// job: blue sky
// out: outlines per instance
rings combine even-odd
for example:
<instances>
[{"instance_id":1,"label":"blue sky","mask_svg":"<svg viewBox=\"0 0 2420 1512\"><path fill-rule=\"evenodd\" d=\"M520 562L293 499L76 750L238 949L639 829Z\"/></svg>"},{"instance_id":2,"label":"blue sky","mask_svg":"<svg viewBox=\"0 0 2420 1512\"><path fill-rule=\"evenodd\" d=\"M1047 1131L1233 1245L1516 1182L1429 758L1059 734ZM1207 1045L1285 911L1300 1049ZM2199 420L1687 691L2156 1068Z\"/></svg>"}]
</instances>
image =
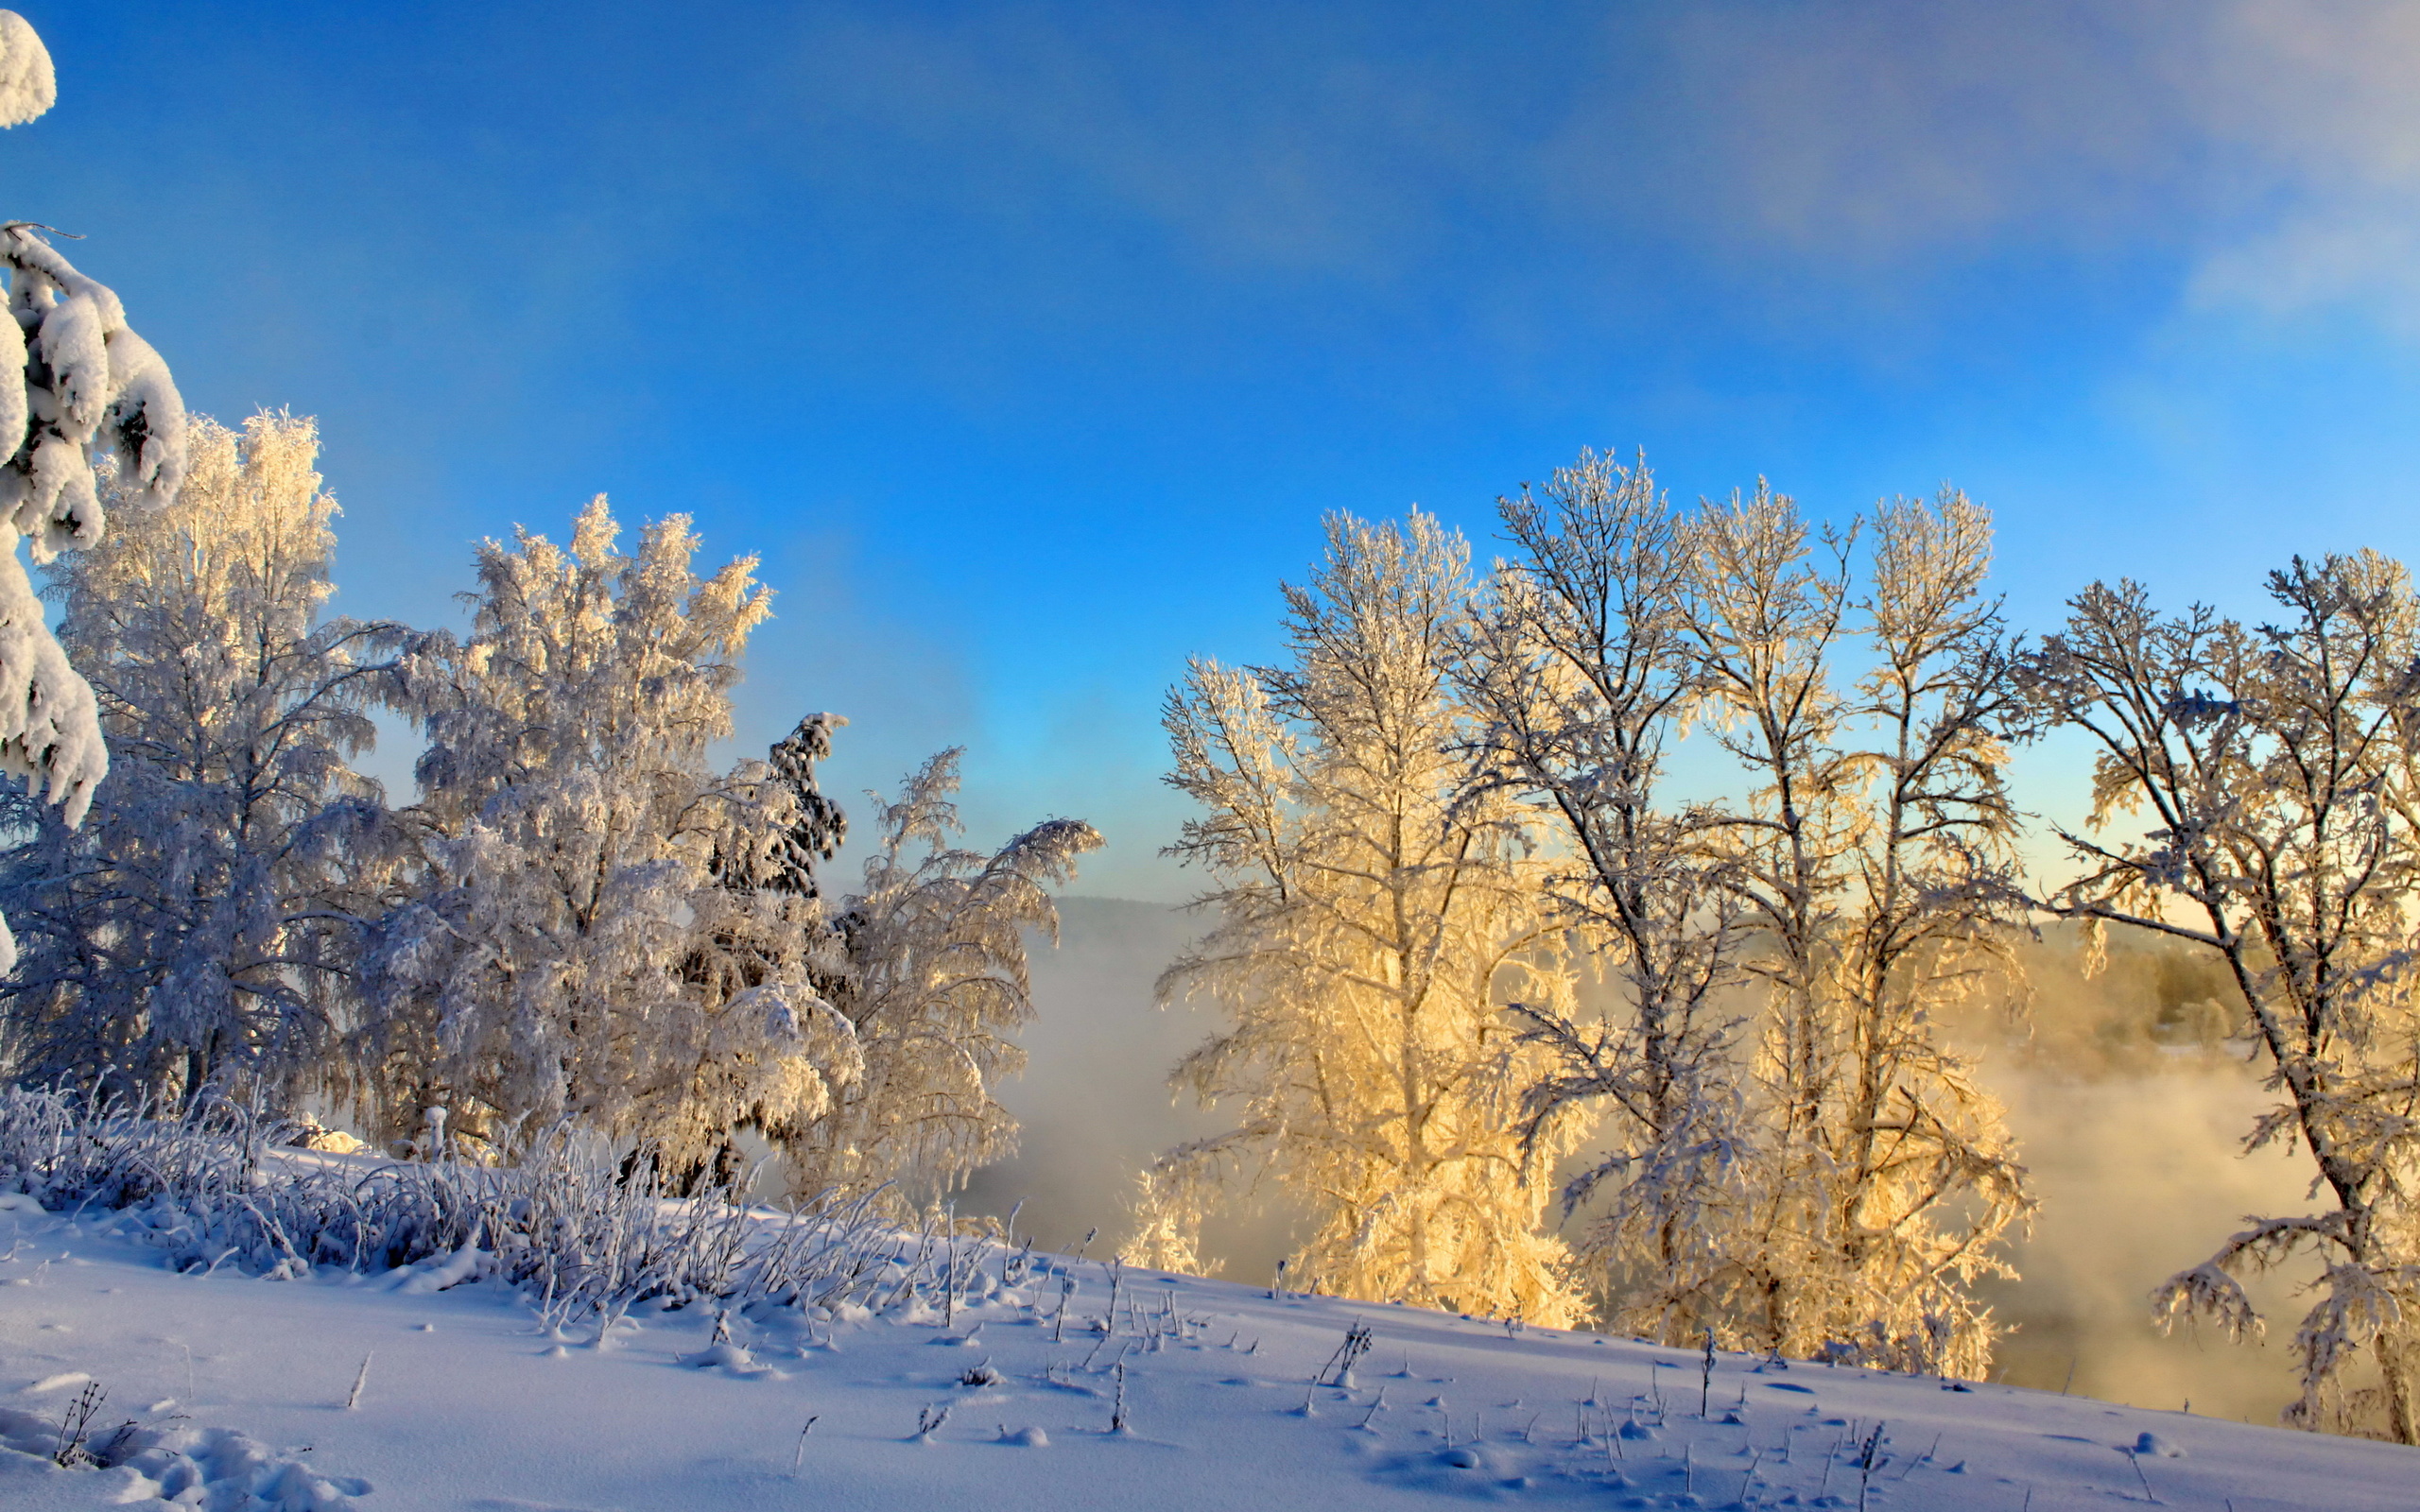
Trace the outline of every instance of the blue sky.
<instances>
[{"instance_id":1,"label":"blue sky","mask_svg":"<svg viewBox=\"0 0 2420 1512\"><path fill-rule=\"evenodd\" d=\"M2018 619L2039 626L2090 576L2141 576L2169 597L2255 609L2259 572L2288 556L2367 544L2411 557L2420 422L2420 6L2332 3L1375 5L1165 6L17 4L58 60L60 107L0 139L10 215L85 233L71 255L118 289L197 406L232 421L262 404L319 415L342 520L342 609L428 623L451 617L475 539L522 524L559 534L590 493L608 491L625 521L691 511L713 558L756 552L780 596L743 690L743 740L760 746L812 708L853 718L831 786L881 785L935 746L969 746L967 813L978 840L1056 812L1092 817L1112 838L1084 889L1174 898L1189 885L1156 857L1183 812L1161 788L1157 700L1191 653L1251 661L1274 647L1277 579L1304 574L1326 508L1386 514L1416 501L1485 538L1493 498L1592 446L1644 449L1675 494L1721 493L1762 473L1824 515L1953 480L1998 510L2003 583Z\"/></svg>"}]
</instances>

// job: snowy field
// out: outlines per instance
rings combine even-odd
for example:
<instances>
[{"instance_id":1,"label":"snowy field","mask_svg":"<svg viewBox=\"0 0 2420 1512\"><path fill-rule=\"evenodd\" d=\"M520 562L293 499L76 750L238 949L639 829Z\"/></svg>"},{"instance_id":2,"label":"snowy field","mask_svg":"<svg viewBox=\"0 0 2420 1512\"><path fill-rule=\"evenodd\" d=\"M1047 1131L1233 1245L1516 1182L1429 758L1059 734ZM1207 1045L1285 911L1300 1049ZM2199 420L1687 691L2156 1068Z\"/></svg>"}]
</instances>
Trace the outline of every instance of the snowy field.
<instances>
[{"instance_id":1,"label":"snowy field","mask_svg":"<svg viewBox=\"0 0 2420 1512\"><path fill-rule=\"evenodd\" d=\"M115 1505L541 1511L818 1506L1080 1508L1433 1507L1478 1503L1646 1507L1820 1506L1997 1512L2140 1504L2234 1512L2420 1507L2420 1458L2409 1450L1989 1385L1968 1388L1845 1367L1717 1355L1708 1383L1700 1355L1634 1344L1129 1270L1117 1277L1101 1262L1042 1256L1023 1285L1000 1285L1011 1258L996 1250L948 1317L923 1302L817 1320L790 1308L728 1316L722 1344L713 1309L638 1310L597 1349L592 1326L549 1337L525 1294L477 1275L475 1256L375 1278L176 1274L120 1220L45 1214L19 1198L0 1225L0 1496L11 1512ZM60 1417L95 1383L108 1393L92 1418L95 1443L137 1421L114 1469L53 1467ZM1367 1328L1367 1349L1336 1385L1335 1361L1355 1328Z\"/></svg>"}]
</instances>

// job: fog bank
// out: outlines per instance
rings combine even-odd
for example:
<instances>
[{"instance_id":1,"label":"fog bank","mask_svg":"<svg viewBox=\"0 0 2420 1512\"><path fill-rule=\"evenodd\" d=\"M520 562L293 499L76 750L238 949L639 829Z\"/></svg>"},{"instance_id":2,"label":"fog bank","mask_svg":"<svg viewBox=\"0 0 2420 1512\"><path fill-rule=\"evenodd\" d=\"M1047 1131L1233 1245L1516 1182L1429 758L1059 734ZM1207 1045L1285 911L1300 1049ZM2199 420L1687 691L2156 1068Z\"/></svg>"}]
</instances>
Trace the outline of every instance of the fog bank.
<instances>
[{"instance_id":1,"label":"fog bank","mask_svg":"<svg viewBox=\"0 0 2420 1512\"><path fill-rule=\"evenodd\" d=\"M2265 1095L2238 1049L2224 1042L2226 982L2187 952L2162 942L2113 936L2102 970L2087 976L2076 934L2061 928L2026 952L2031 1001L2021 1018L1979 1014L1957 1030L1980 1058L1982 1082L2004 1101L2042 1207L2031 1234L2010 1251L2023 1279L1985 1288L1999 1316L2014 1329L1999 1350L1996 1375L2016 1383L2134 1403L2270 1422L2293 1393L2289 1345L2296 1317L2293 1278L2267 1278L2252 1291L2272 1323L2269 1342L2235 1344L2207 1330L2162 1335L2153 1325L2147 1294L2167 1276L2202 1261L2250 1213L2300 1211L2309 1172L2303 1157L2273 1149L2247 1158L2238 1146ZM1093 1253L1107 1253L1129 1234L1126 1207L1135 1175L1158 1151L1227 1126L1220 1114L1171 1099L1167 1072L1218 1025L1212 1010L1153 1006L1154 979L1208 920L1182 910L1116 899L1063 899L1061 947L1036 940L1031 970L1039 1017L1021 1038L1032 1063L999 1094L1024 1125L1019 1155L977 1174L959 1211L1002 1215L1023 1199L1020 1228L1047 1247L1072 1246L1098 1227ZM1271 1192L1253 1209L1207 1226L1204 1249L1232 1278L1261 1282L1291 1244L1290 1215Z\"/></svg>"}]
</instances>

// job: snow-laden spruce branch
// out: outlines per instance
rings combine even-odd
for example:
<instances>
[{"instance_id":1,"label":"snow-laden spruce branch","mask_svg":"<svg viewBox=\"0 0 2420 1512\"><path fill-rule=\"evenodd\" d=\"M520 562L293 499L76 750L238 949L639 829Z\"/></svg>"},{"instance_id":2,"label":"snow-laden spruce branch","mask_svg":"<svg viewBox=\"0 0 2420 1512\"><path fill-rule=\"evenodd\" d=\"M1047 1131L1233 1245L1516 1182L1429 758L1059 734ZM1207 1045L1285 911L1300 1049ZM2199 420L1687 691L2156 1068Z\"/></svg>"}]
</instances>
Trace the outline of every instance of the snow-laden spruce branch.
<instances>
[{"instance_id":1,"label":"snow-laden spruce branch","mask_svg":"<svg viewBox=\"0 0 2420 1512\"><path fill-rule=\"evenodd\" d=\"M164 362L128 324L117 295L70 264L30 222L0 222L0 269L8 274L9 318L0 326L0 432L9 455L0 465L0 769L40 788L71 826L81 820L109 765L93 695L48 627L16 547L23 540L38 563L102 541L107 521L96 479L112 461L147 501L173 498L185 469L184 410ZM25 124L48 110L57 94L49 55L32 27L14 12L0 11L0 127ZM15 942L0 921L0 972L14 959Z\"/></svg>"}]
</instances>

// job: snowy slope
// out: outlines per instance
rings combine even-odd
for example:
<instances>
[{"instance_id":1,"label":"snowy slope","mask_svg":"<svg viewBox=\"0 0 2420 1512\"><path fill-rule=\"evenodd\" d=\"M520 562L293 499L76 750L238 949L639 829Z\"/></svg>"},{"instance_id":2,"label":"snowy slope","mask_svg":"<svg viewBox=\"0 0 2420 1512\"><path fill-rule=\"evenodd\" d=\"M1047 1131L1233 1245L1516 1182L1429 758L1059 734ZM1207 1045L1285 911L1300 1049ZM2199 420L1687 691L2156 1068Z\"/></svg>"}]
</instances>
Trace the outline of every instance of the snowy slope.
<instances>
[{"instance_id":1,"label":"snowy slope","mask_svg":"<svg viewBox=\"0 0 2420 1512\"><path fill-rule=\"evenodd\" d=\"M178 1504L233 1505L236 1480L291 1494L248 1504L380 1509L1033 1508L1461 1507L1476 1502L1594 1506L1857 1506L1860 1444L1882 1430L1867 1505L1897 1511L2148 1505L2247 1512L2319 1506L2355 1512L2420 1506L2420 1457L2411 1451L1994 1386L1962 1389L1854 1369L1719 1355L1702 1418L1699 1357L1631 1343L1266 1292L1222 1282L1125 1272L1114 1335L1094 1331L1111 1303L1108 1267L1052 1259L1033 1282L940 1315L731 1318L735 1347L712 1348L715 1318L697 1310L639 1314L606 1349L546 1338L512 1291L492 1280L435 1289L446 1275L268 1281L230 1273L181 1276L104 1223L18 1210L0 1221L0 1427L55 1420L90 1378L109 1391L95 1424L112 1429L130 1416L180 1432L199 1474L237 1469ZM30 1512L119 1504L160 1506L157 1482L128 1469L60 1471L37 1454L0 1451L0 1506ZM1308 1385L1358 1321L1374 1341L1345 1387ZM1064 1274L1078 1281L1063 1339L1053 1339ZM1110 1433L1121 1359L1129 1428ZM920 1438L919 1418L946 1402L948 1420ZM343 1407L369 1356L358 1409ZM999 1384L960 1384L987 1365Z\"/></svg>"}]
</instances>

